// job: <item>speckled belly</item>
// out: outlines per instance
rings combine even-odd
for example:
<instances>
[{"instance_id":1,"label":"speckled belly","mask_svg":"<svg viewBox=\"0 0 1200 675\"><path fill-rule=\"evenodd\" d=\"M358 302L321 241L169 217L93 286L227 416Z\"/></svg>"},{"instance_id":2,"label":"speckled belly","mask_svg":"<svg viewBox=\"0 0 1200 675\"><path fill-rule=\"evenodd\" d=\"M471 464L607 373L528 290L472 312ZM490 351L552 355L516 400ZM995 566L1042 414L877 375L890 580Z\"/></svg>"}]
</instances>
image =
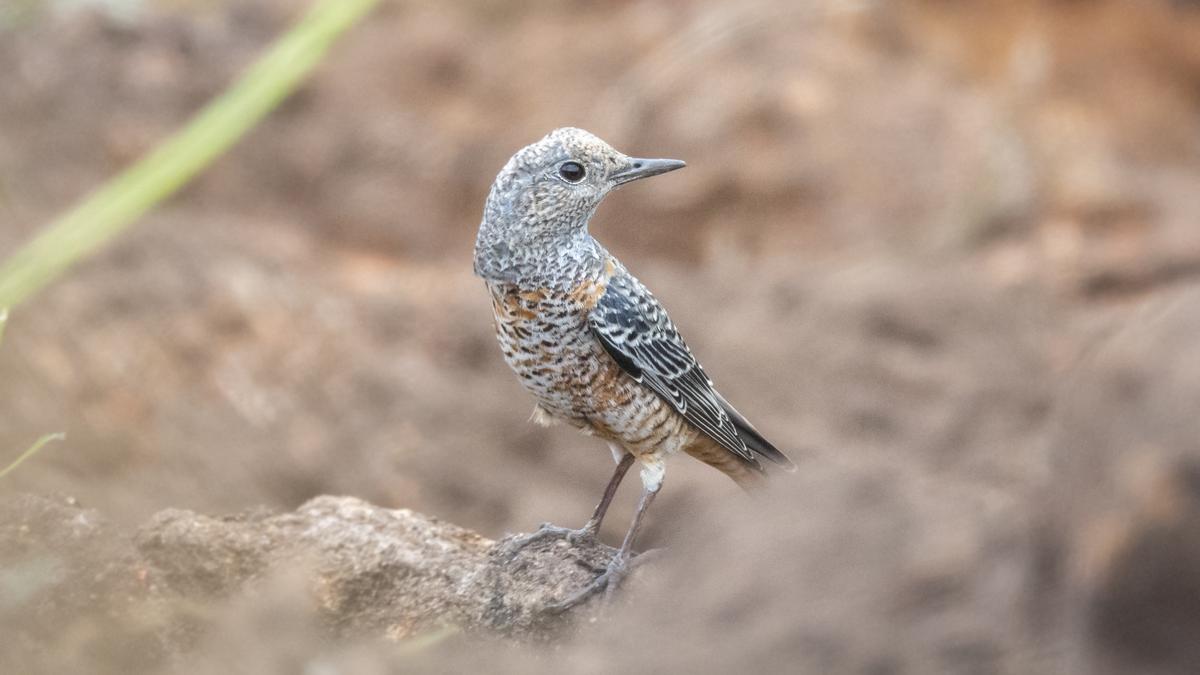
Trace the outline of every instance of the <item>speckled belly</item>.
<instances>
[{"instance_id":1,"label":"speckled belly","mask_svg":"<svg viewBox=\"0 0 1200 675\"><path fill-rule=\"evenodd\" d=\"M695 440L697 432L662 399L627 375L607 353L593 335L587 323L588 304L578 301L579 294L556 293L544 290L522 291L508 287L492 287L498 341L507 362L526 389L533 394L542 412L588 432L618 443L636 455L671 453Z\"/></svg>"}]
</instances>

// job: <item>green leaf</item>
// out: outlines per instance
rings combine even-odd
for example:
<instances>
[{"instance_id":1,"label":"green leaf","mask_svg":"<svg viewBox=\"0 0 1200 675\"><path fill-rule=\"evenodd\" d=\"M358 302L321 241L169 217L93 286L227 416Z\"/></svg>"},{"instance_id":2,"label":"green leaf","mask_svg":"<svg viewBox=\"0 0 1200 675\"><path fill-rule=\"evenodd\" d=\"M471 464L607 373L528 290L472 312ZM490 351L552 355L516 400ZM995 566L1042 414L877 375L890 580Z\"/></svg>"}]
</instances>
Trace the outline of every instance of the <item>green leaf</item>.
<instances>
[{"instance_id":1,"label":"green leaf","mask_svg":"<svg viewBox=\"0 0 1200 675\"><path fill-rule=\"evenodd\" d=\"M187 126L148 155L98 189L51 224L0 265L0 307L14 308L63 274L79 260L97 251L156 205L180 189L229 148L285 99L320 61L335 39L373 8L380 0L319 0L302 20L280 38L260 60L234 85L195 116Z\"/></svg>"},{"instance_id":2,"label":"green leaf","mask_svg":"<svg viewBox=\"0 0 1200 675\"><path fill-rule=\"evenodd\" d=\"M40 438L29 448L25 451L6 467L0 470L0 479L2 479L25 461L37 453L46 445L52 441L63 441L66 437L65 433L60 433L46 434Z\"/></svg>"}]
</instances>

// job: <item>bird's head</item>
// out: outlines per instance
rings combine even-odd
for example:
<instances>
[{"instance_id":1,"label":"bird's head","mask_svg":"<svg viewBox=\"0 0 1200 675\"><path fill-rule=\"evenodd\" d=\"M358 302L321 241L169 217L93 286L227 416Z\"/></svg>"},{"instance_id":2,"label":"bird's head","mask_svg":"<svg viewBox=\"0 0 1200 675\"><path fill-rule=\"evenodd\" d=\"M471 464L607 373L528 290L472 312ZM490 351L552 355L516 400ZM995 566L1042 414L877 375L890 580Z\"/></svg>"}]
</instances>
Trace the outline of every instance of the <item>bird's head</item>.
<instances>
[{"instance_id":1,"label":"bird's head","mask_svg":"<svg viewBox=\"0 0 1200 675\"><path fill-rule=\"evenodd\" d=\"M560 128L517 152L498 174L487 200L475 250L475 272L486 278L513 281L524 267L536 266L538 257L554 254L587 237L587 223L605 195L622 184L682 168L685 162L669 159L645 159L626 156L589 132L575 128Z\"/></svg>"}]
</instances>

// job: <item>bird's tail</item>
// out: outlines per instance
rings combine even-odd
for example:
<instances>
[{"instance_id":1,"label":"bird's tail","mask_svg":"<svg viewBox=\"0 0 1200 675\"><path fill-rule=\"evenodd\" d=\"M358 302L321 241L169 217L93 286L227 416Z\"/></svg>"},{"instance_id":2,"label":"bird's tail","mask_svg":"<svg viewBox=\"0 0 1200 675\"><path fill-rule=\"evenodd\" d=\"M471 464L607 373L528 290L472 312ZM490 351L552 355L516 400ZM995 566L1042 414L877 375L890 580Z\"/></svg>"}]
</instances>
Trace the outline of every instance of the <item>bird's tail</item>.
<instances>
[{"instance_id":1,"label":"bird's tail","mask_svg":"<svg viewBox=\"0 0 1200 675\"><path fill-rule=\"evenodd\" d=\"M734 424L742 441L758 456L765 458L778 465L785 471L794 472L797 467L786 455L771 443L742 415L718 393L714 392L719 402Z\"/></svg>"},{"instance_id":2,"label":"bird's tail","mask_svg":"<svg viewBox=\"0 0 1200 675\"><path fill-rule=\"evenodd\" d=\"M740 487L749 493L766 486L767 475L760 462L755 459L747 459L731 452L715 440L702 435L696 442L684 448L685 452L722 472L733 480Z\"/></svg>"},{"instance_id":3,"label":"bird's tail","mask_svg":"<svg viewBox=\"0 0 1200 675\"><path fill-rule=\"evenodd\" d=\"M768 441L755 429L747 423L743 425L734 420L739 434L746 446L759 456L767 459L786 471L793 472L797 470L795 463L781 451Z\"/></svg>"}]
</instances>

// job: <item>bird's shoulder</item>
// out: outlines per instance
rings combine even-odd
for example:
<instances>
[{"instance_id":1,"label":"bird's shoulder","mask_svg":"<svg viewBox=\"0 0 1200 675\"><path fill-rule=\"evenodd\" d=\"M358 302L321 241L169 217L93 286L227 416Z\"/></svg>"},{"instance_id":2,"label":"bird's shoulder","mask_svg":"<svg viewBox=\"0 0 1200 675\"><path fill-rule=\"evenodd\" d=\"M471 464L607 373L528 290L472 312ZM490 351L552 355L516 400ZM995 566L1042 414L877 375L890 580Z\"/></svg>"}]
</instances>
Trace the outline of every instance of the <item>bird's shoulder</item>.
<instances>
[{"instance_id":1,"label":"bird's shoulder","mask_svg":"<svg viewBox=\"0 0 1200 675\"><path fill-rule=\"evenodd\" d=\"M577 306L582 310L589 313L594 311L607 293L609 288L615 280L627 274L618 260L610 255L606 255L599 267L594 273L583 274L568 286L566 295L570 302Z\"/></svg>"},{"instance_id":2,"label":"bird's shoulder","mask_svg":"<svg viewBox=\"0 0 1200 675\"><path fill-rule=\"evenodd\" d=\"M746 447L727 408L663 306L647 287L623 268L610 279L605 292L588 317L591 329L605 350L628 375L657 394L693 425L728 451L760 469L753 452Z\"/></svg>"},{"instance_id":3,"label":"bird's shoulder","mask_svg":"<svg viewBox=\"0 0 1200 675\"><path fill-rule=\"evenodd\" d=\"M542 310L550 309L585 315L595 309L607 290L610 281L627 273L616 258L605 252L604 256L585 266L575 266L574 270L560 270L555 274L532 280L507 281L491 280L487 282L497 313L520 318L531 318Z\"/></svg>"},{"instance_id":4,"label":"bird's shoulder","mask_svg":"<svg viewBox=\"0 0 1200 675\"><path fill-rule=\"evenodd\" d=\"M614 270L591 310L589 318L593 328L615 346L623 350L637 351L653 343L659 343L659 349L677 353L675 361L668 360L658 365L664 367L665 373L677 373L696 365L689 348L662 304L644 284L614 259Z\"/></svg>"},{"instance_id":5,"label":"bird's shoulder","mask_svg":"<svg viewBox=\"0 0 1200 675\"><path fill-rule=\"evenodd\" d=\"M645 286L621 267L608 282L606 291L589 315L590 328L608 354L633 379L651 389L710 439L757 471L763 470L757 458L764 457L788 470L794 470L794 464L720 395L661 304Z\"/></svg>"}]
</instances>

